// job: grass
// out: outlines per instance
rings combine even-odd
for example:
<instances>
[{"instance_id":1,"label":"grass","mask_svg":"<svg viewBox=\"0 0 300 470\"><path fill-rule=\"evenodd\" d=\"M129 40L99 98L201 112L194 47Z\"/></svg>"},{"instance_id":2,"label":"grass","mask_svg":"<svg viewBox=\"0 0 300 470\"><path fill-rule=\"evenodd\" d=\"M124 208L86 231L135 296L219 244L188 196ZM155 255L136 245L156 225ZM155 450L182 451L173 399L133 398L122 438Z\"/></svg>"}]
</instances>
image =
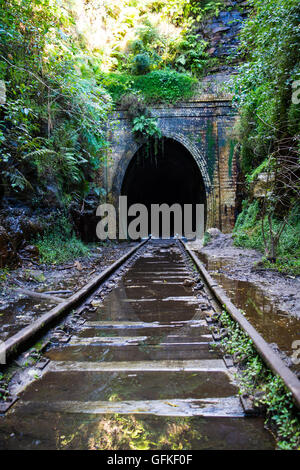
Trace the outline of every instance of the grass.
<instances>
[{"instance_id":1,"label":"grass","mask_svg":"<svg viewBox=\"0 0 300 470\"><path fill-rule=\"evenodd\" d=\"M292 399L292 394L288 391L280 377L272 373L264 363L256 351L250 338L230 316L227 312L223 312L220 319L222 324L229 332L229 336L221 341L222 348L226 353L233 354L239 358L240 371L238 376L240 380L240 393L247 393L255 397L255 404L263 408L266 414L266 424L276 435L278 448L285 450L299 449L300 443L300 430L299 411L296 409Z\"/></svg>"},{"instance_id":2,"label":"grass","mask_svg":"<svg viewBox=\"0 0 300 470\"><path fill-rule=\"evenodd\" d=\"M70 223L66 217L62 216L56 219L56 221L52 228L46 231L34 241L39 250L40 260L42 263L51 264L57 264L66 262L89 254L90 250L88 246L75 236Z\"/></svg>"},{"instance_id":3,"label":"grass","mask_svg":"<svg viewBox=\"0 0 300 470\"><path fill-rule=\"evenodd\" d=\"M121 97L125 94L133 92L139 92L144 96L146 103L175 103L176 101L189 99L193 96L194 90L197 83L196 79L189 75L166 69L154 71L144 75L133 75L121 73L107 73L101 80L101 82L111 95L113 99L116 103L120 101Z\"/></svg>"},{"instance_id":4,"label":"grass","mask_svg":"<svg viewBox=\"0 0 300 470\"><path fill-rule=\"evenodd\" d=\"M73 235L70 239L66 240L58 236L55 233L51 234L51 233L47 235L36 241L36 245L38 246L40 255L40 262L48 264L57 264L72 260L82 256L88 255L90 250L84 243Z\"/></svg>"},{"instance_id":5,"label":"grass","mask_svg":"<svg viewBox=\"0 0 300 470\"><path fill-rule=\"evenodd\" d=\"M264 266L270 269L276 270L280 272L295 275L300 275L300 215L299 208L292 213L288 222L281 236L278 248L278 257L275 263L271 263L263 258ZM238 218L233 232L234 240L234 245L254 249L264 252L264 246L261 227L261 222L259 219L259 204L257 200L251 203L245 200L243 209ZM275 229L280 222L275 219L274 224ZM268 227L268 223L266 220L265 227Z\"/></svg>"}]
</instances>

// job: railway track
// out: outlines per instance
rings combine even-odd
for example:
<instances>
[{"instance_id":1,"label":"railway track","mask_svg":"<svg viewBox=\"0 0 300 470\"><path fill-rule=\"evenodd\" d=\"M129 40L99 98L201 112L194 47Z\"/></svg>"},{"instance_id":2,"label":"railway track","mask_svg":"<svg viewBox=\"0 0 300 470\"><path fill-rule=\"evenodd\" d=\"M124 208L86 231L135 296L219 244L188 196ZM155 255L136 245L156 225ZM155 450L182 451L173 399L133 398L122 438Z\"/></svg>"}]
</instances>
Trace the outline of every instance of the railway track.
<instances>
[{"instance_id":1,"label":"railway track","mask_svg":"<svg viewBox=\"0 0 300 470\"><path fill-rule=\"evenodd\" d=\"M217 307L217 287L206 278L200 278L183 244L175 240L151 240L142 244L66 302L57 306L43 319L49 322L73 308L59 326L46 333L43 342L42 355L36 353L36 362L24 370L11 385L10 394L19 398L0 419L0 449L184 449L272 449L276 446L272 435L265 430L262 417L247 417L239 397L232 367L228 368L214 343L207 320ZM29 339L31 333L36 334L46 325L41 321L20 333L6 344L9 352ZM20 356L23 362L32 359L28 352Z\"/></svg>"}]
</instances>

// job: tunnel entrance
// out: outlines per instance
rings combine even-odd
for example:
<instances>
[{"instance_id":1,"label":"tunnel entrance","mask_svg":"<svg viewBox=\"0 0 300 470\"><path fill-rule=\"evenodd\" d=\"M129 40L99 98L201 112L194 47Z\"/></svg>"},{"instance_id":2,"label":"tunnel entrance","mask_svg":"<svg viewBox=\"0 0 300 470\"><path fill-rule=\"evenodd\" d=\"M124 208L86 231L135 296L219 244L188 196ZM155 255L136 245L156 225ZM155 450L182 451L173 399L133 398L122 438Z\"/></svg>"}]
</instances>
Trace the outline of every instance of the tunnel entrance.
<instances>
[{"instance_id":1,"label":"tunnel entrance","mask_svg":"<svg viewBox=\"0 0 300 470\"><path fill-rule=\"evenodd\" d=\"M170 206L177 202L183 208L184 204L193 204L193 231L196 231L196 204L205 204L205 219L206 217L206 195L204 182L198 166L190 152L180 143L172 139L167 138L163 138L143 145L134 156L129 164L125 174L121 190L121 194L127 196L128 207L133 204L138 203L143 204L147 207L149 216L148 226L150 234L151 226L151 215L150 208L151 204L161 204L165 203ZM171 236L174 236L174 218L171 217Z\"/></svg>"}]
</instances>

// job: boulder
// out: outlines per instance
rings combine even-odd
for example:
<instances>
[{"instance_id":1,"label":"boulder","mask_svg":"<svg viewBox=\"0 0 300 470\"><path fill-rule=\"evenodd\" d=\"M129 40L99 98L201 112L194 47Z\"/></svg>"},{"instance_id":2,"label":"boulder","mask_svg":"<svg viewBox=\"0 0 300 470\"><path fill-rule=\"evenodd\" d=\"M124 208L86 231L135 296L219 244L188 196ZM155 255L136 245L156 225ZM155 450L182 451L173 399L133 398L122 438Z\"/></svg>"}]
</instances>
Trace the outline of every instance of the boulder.
<instances>
[{"instance_id":1,"label":"boulder","mask_svg":"<svg viewBox=\"0 0 300 470\"><path fill-rule=\"evenodd\" d=\"M27 245L21 250L21 255L23 256L21 257L38 259L39 255L39 250L37 246L35 245Z\"/></svg>"},{"instance_id":2,"label":"boulder","mask_svg":"<svg viewBox=\"0 0 300 470\"><path fill-rule=\"evenodd\" d=\"M207 231L211 237L212 238L214 239L220 237L218 236L222 235L222 233L218 228L209 228Z\"/></svg>"},{"instance_id":3,"label":"boulder","mask_svg":"<svg viewBox=\"0 0 300 470\"><path fill-rule=\"evenodd\" d=\"M268 175L267 173L263 172L257 176L256 180L252 184L251 190L252 190L253 197L256 199L265 198L270 190L273 182L274 182L274 175Z\"/></svg>"}]
</instances>

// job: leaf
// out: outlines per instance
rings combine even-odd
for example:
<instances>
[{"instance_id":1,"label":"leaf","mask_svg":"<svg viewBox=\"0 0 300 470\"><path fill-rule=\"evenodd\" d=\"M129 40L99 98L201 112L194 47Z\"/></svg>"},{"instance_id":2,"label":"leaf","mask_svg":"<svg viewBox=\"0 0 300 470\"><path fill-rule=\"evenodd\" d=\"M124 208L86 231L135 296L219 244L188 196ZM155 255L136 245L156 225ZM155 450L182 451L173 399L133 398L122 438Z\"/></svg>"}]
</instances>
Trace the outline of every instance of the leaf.
<instances>
[{"instance_id":1,"label":"leaf","mask_svg":"<svg viewBox=\"0 0 300 470\"><path fill-rule=\"evenodd\" d=\"M79 271L82 271L83 269L83 268L79 261L76 260L74 263L74 267Z\"/></svg>"}]
</instances>

